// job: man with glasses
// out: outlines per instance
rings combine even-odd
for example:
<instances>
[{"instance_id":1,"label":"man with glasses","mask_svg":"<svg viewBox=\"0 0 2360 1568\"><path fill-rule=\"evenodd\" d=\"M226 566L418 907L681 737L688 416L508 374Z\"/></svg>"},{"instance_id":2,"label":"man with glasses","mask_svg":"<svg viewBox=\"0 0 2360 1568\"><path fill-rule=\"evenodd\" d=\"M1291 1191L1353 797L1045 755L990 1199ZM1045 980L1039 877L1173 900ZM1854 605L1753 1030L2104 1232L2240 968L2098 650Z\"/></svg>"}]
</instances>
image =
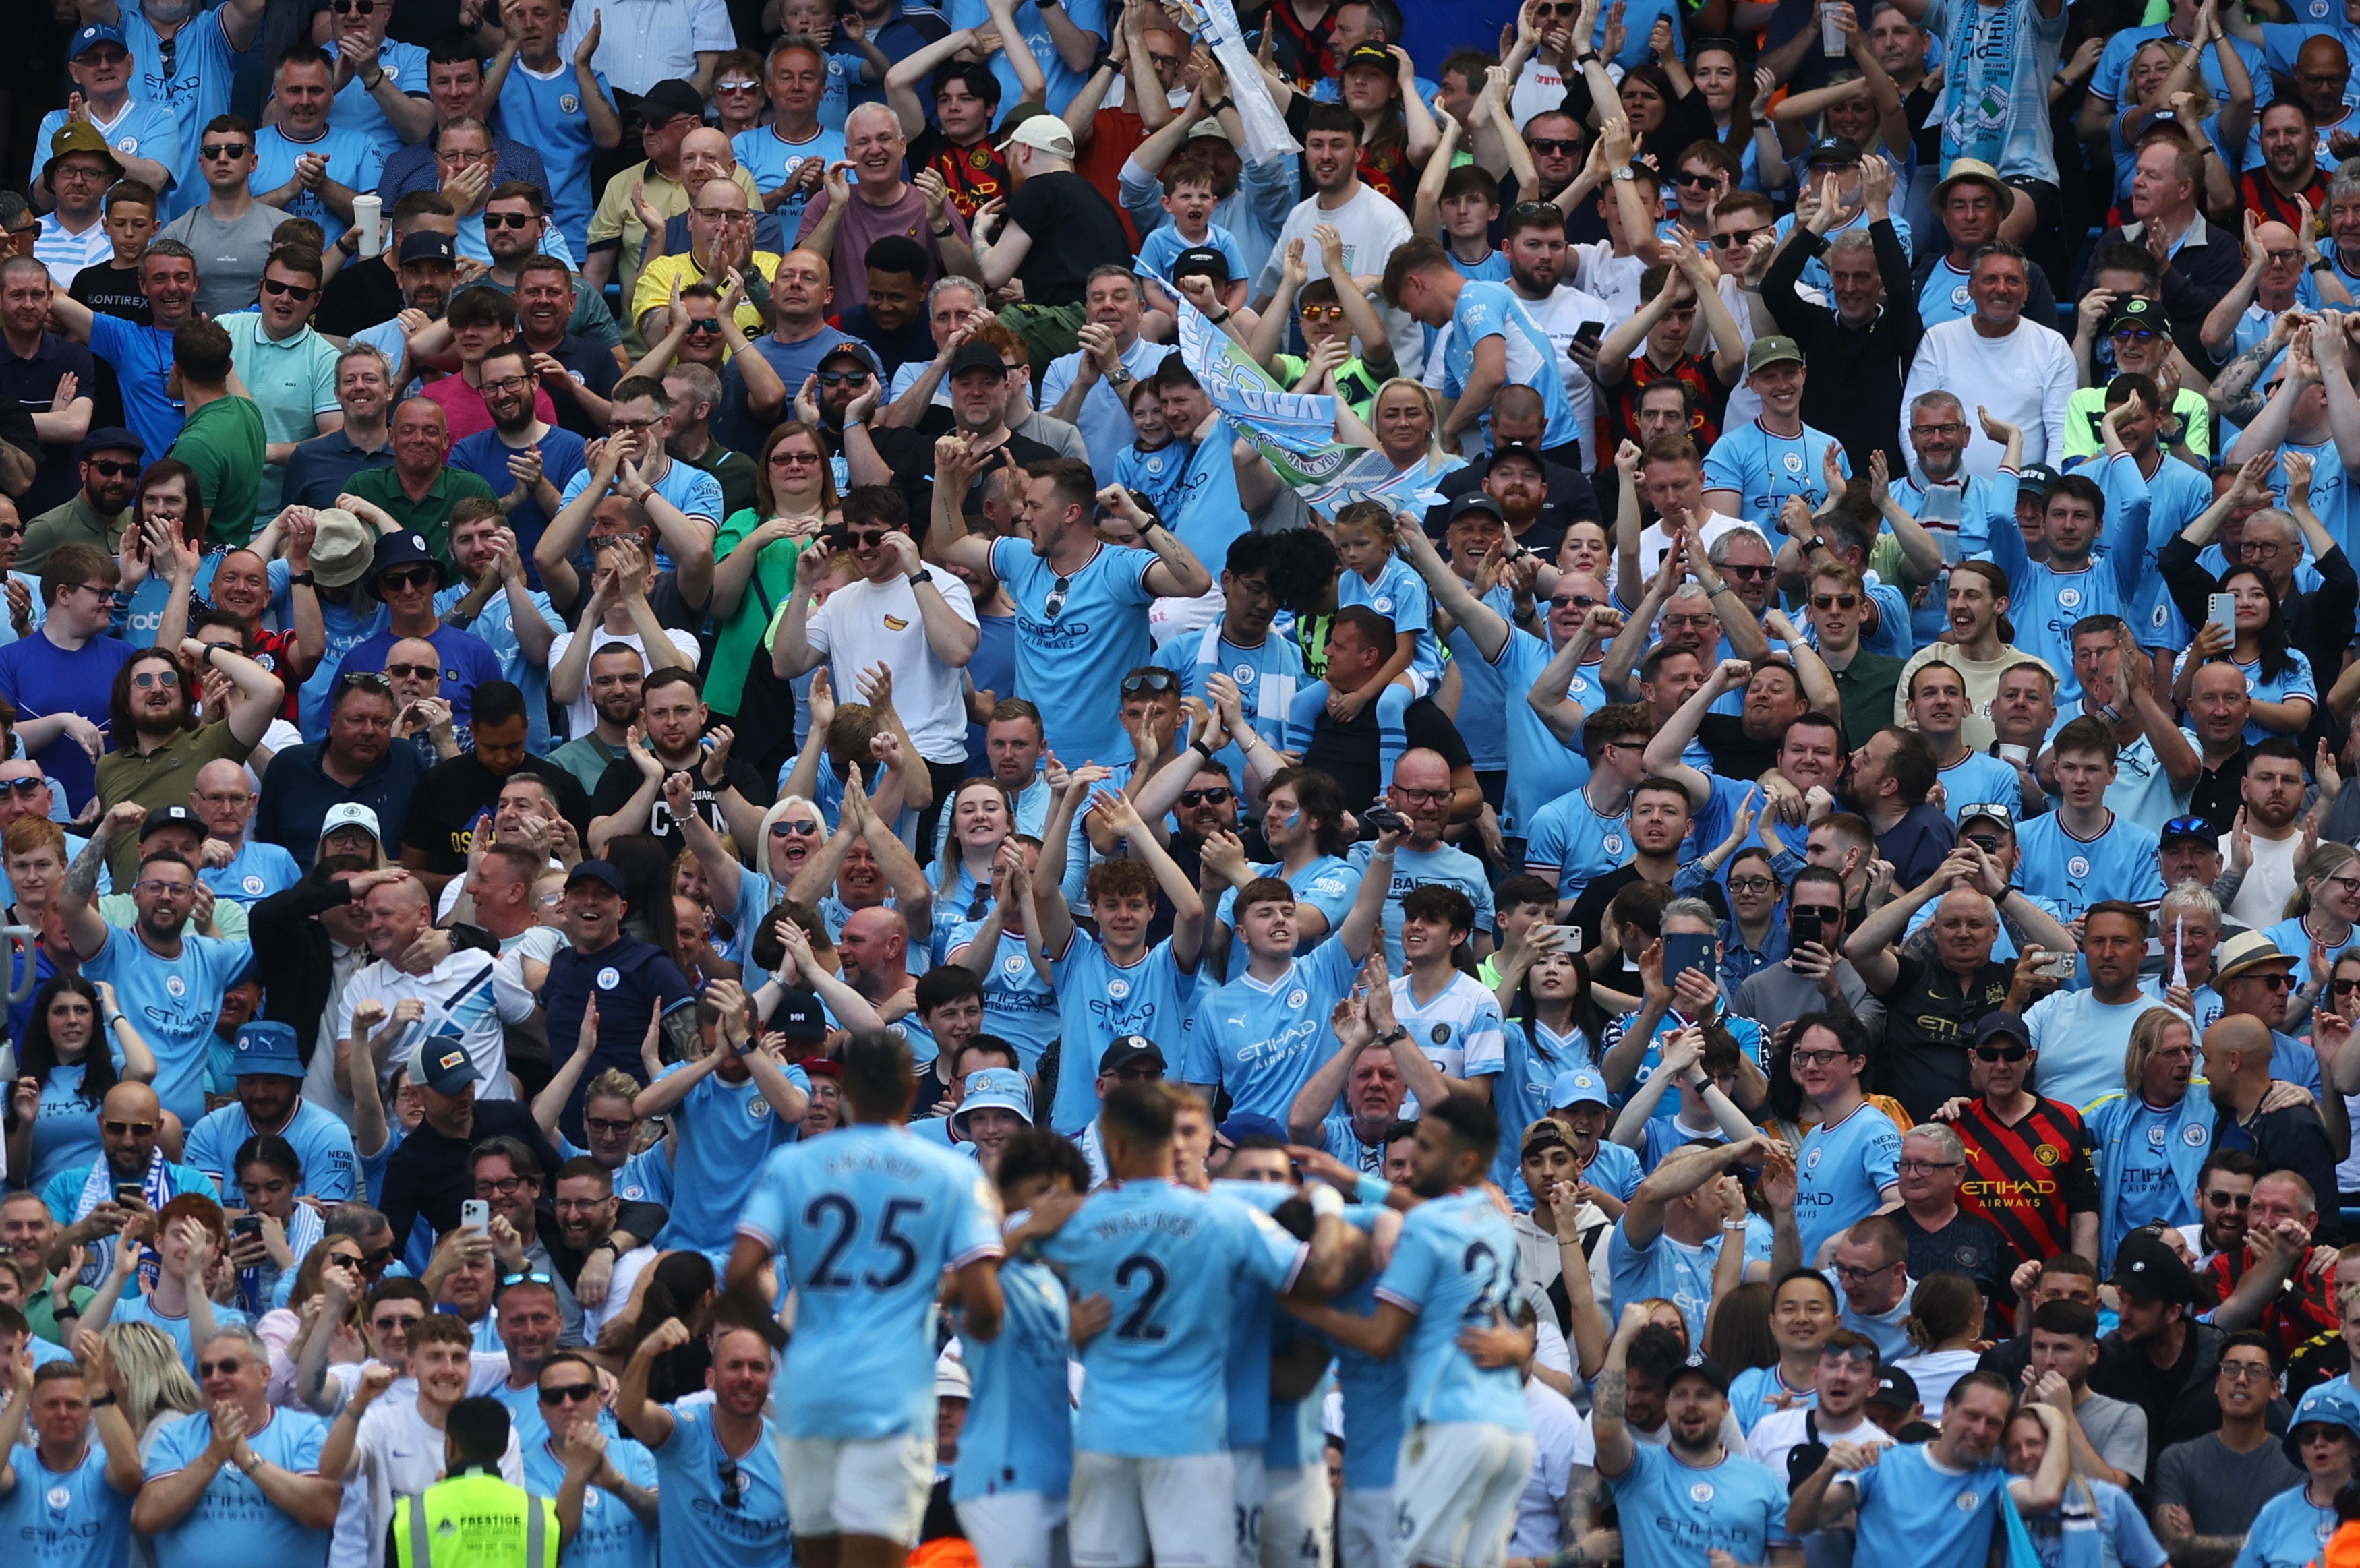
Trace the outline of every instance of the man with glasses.
<instances>
[{"instance_id":1,"label":"man with glasses","mask_svg":"<svg viewBox=\"0 0 2360 1568\"><path fill-rule=\"evenodd\" d=\"M101 868L133 834L150 825L151 814L135 801L126 800L113 806L52 898L53 907L87 977L114 985L124 1011L136 1018L158 1063L155 1092L186 1127L192 1127L207 1114L204 1089L213 1023L226 990L253 963L248 942L191 933L201 889L196 868L180 850L151 847L120 857L126 869L117 883L130 887L138 919L127 931L112 927L103 919L93 898ZM185 807L164 821L189 821Z\"/></svg>"},{"instance_id":2,"label":"man with glasses","mask_svg":"<svg viewBox=\"0 0 2360 1568\"><path fill-rule=\"evenodd\" d=\"M270 1351L251 1327L225 1328L197 1347L195 1369L205 1408L163 1426L147 1454L145 1481L133 1509L135 1527L154 1537L158 1563L173 1568L262 1553L290 1563L321 1563L326 1558L342 1500L342 1486L319 1468L328 1425L314 1415L275 1406L269 1399Z\"/></svg>"},{"instance_id":3,"label":"man with glasses","mask_svg":"<svg viewBox=\"0 0 2360 1568\"><path fill-rule=\"evenodd\" d=\"M169 108L145 96L135 98L129 89L137 70L121 27L95 22L82 26L67 46L68 71L80 100L45 114L36 134L35 146L47 147L66 123L78 121L91 126L112 146L124 178L141 183L160 198L176 184L185 165L180 125Z\"/></svg>"},{"instance_id":4,"label":"man with glasses","mask_svg":"<svg viewBox=\"0 0 2360 1568\"><path fill-rule=\"evenodd\" d=\"M266 436L265 462L253 527L278 514L286 468L298 444L339 430L344 418L335 392L339 349L312 327L311 319L322 291L323 273L316 253L288 247L273 250L261 274L258 310L241 310L222 319L231 341L233 365L261 416ZM224 518L221 530L242 532L241 520Z\"/></svg>"},{"instance_id":5,"label":"man with glasses","mask_svg":"<svg viewBox=\"0 0 2360 1568\"><path fill-rule=\"evenodd\" d=\"M107 1092L95 1116L102 1152L99 1160L61 1171L46 1184L41 1194L57 1226L49 1237L45 1260L52 1270L63 1270L76 1249L85 1249L86 1262L77 1279L94 1285L106 1279L114 1265L119 1233L137 1222L153 1227L155 1213L178 1195L194 1192L217 1201L220 1192L209 1177L193 1167L166 1160L159 1147L162 1106L154 1090L148 1085L122 1081Z\"/></svg>"},{"instance_id":6,"label":"man with glasses","mask_svg":"<svg viewBox=\"0 0 2360 1568\"><path fill-rule=\"evenodd\" d=\"M1977 1284L1988 1307L2005 1299L2009 1280L2001 1265L2006 1250L2005 1239L1988 1222L1963 1210L1958 1199L1967 1169L1964 1149L1956 1132L1946 1124L1926 1123L1905 1132L1896 1170L1902 1207L1892 1214L1902 1231L1907 1244L1907 1275L1919 1280L1935 1272L1961 1272Z\"/></svg>"},{"instance_id":7,"label":"man with glasses","mask_svg":"<svg viewBox=\"0 0 2360 1568\"><path fill-rule=\"evenodd\" d=\"M93 759L104 747L116 673L137 652L129 644L107 635L112 617L113 588L119 576L113 557L93 544L69 543L54 548L43 571L41 595L48 612L37 631L0 648L0 698L15 707L21 742L31 758L63 785L76 811L92 800L95 788Z\"/></svg>"},{"instance_id":8,"label":"man with glasses","mask_svg":"<svg viewBox=\"0 0 2360 1568\"><path fill-rule=\"evenodd\" d=\"M2272 1497L2303 1484L2306 1473L2285 1455L2279 1437L2268 1430L2267 1418L2277 1392L2281 1355L2266 1334L2247 1329L2223 1341L2212 1391L2219 1410L2218 1429L2161 1449L2151 1467L2146 1496L2157 1541L2180 1563L2230 1561L2240 1551L2262 1507Z\"/></svg>"},{"instance_id":9,"label":"man with glasses","mask_svg":"<svg viewBox=\"0 0 2360 1568\"><path fill-rule=\"evenodd\" d=\"M585 443L581 436L552 424L554 401L544 390L539 358L520 338L485 347L475 365L481 402L490 426L453 442L449 462L483 480L498 497L496 506L520 552L519 566L532 582L531 553L561 506L560 489L585 470ZM442 607L448 615L482 577L481 565L471 574L455 521L452 527L453 550L468 588L450 590L452 603ZM482 605L455 624L472 625ZM545 595L537 595L544 611L551 610Z\"/></svg>"},{"instance_id":10,"label":"man with glasses","mask_svg":"<svg viewBox=\"0 0 2360 1568\"><path fill-rule=\"evenodd\" d=\"M190 205L158 232L157 237L187 245L196 257L200 280L195 305L204 313L223 320L256 305L260 279L276 247L274 233L287 214L257 200L249 183L255 169L255 127L240 116L224 114L207 125L195 151L196 168L202 177L205 199Z\"/></svg>"},{"instance_id":11,"label":"man with glasses","mask_svg":"<svg viewBox=\"0 0 2360 1568\"><path fill-rule=\"evenodd\" d=\"M351 222L354 194L376 190L383 159L366 134L329 123L338 68L326 52L305 41L290 46L276 65L273 96L280 114L277 124L263 126L255 134L255 168L249 180L257 201L288 214L309 218L321 225L327 244L335 244Z\"/></svg>"},{"instance_id":12,"label":"man with glasses","mask_svg":"<svg viewBox=\"0 0 2360 1568\"><path fill-rule=\"evenodd\" d=\"M489 121L497 94L487 92L484 56L467 39L449 37L423 52L423 79L413 76L408 85L412 93L421 88L432 116L431 125L414 140L382 148L383 167L376 191L388 210L413 191L441 191L442 180L436 160L436 135L442 127L464 117ZM495 133L492 143L496 157L492 185L524 180L545 191L552 188L536 139L517 140ZM349 81L340 93L337 113L342 111L344 95L354 92Z\"/></svg>"},{"instance_id":13,"label":"man with glasses","mask_svg":"<svg viewBox=\"0 0 2360 1568\"><path fill-rule=\"evenodd\" d=\"M83 268L105 264L114 253L114 244L104 223L104 200L108 189L123 178L123 166L103 135L84 120L63 124L49 139L49 155L41 171L42 182L55 192L55 208L41 219L32 255L45 265L59 289L68 288Z\"/></svg>"},{"instance_id":14,"label":"man with glasses","mask_svg":"<svg viewBox=\"0 0 2360 1568\"><path fill-rule=\"evenodd\" d=\"M578 1520L566 1534L567 1551L614 1568L653 1568L660 1524L656 1458L639 1442L620 1432L609 1436L601 1426L606 1399L601 1370L573 1352L559 1352L543 1364L534 1385L539 1429L525 1421L524 1483L533 1497L566 1497L569 1483L579 1479Z\"/></svg>"},{"instance_id":15,"label":"man with glasses","mask_svg":"<svg viewBox=\"0 0 2360 1568\"><path fill-rule=\"evenodd\" d=\"M605 1323L629 1311L639 1274L657 1260L653 1246L624 1227L624 1202L617 1196L617 1181L632 1174L628 1166L618 1173L592 1154L575 1156L557 1170L552 1219L542 1224L541 1239L553 1253L561 1250L577 1272L569 1283L584 1295L583 1279L595 1271L601 1282L602 1298L583 1306L582 1333L594 1344ZM600 1139L596 1110L616 1108L593 1094L585 1107L585 1128L594 1144ZM652 1217L667 1212L657 1204L634 1202L630 1208ZM639 1226L651 1236L661 1225Z\"/></svg>"},{"instance_id":16,"label":"man with glasses","mask_svg":"<svg viewBox=\"0 0 2360 1568\"><path fill-rule=\"evenodd\" d=\"M644 542L650 562L670 572L671 604L663 624L685 627L698 626L709 594L722 498L718 481L703 470L672 460L664 444L670 431L671 400L660 380L634 375L614 384L609 438L585 451L587 466L563 487L560 509L536 546L533 559L560 615L578 615L586 598L581 570L599 564L579 547L595 517L606 517L606 503L618 496L642 510Z\"/></svg>"},{"instance_id":17,"label":"man with glasses","mask_svg":"<svg viewBox=\"0 0 2360 1568\"><path fill-rule=\"evenodd\" d=\"M553 1216L541 1211L539 1200L548 1185L536 1156L514 1138L496 1137L478 1141L468 1156L474 1198L487 1204L501 1302L512 1291L521 1292L514 1315L502 1304L496 1306L497 1332L510 1356L510 1376L500 1396L506 1403L530 1387L543 1361L559 1343L576 1347L585 1343L581 1307L546 1245L543 1233L555 1225ZM534 1290L550 1297L546 1308L530 1298ZM579 1256L570 1259L579 1270Z\"/></svg>"},{"instance_id":18,"label":"man with glasses","mask_svg":"<svg viewBox=\"0 0 2360 1568\"><path fill-rule=\"evenodd\" d=\"M866 485L848 491L842 502L845 550L856 578L814 605L816 593L836 557L825 541L807 547L797 561L795 586L771 635L775 674L791 681L827 662L836 692L857 692L859 674L880 665L892 672L893 702L934 780L934 800L946 802L966 772L967 724L962 670L974 652L980 632L968 589L950 570L923 562L909 531L903 495L890 485ZM932 811L920 824L920 842L932 840Z\"/></svg>"},{"instance_id":19,"label":"man with glasses","mask_svg":"<svg viewBox=\"0 0 2360 1568\"><path fill-rule=\"evenodd\" d=\"M647 662L639 648L600 632L594 633L594 647L586 669L585 689L595 724L548 754L550 762L567 770L586 791L595 791L608 768L624 757L629 731L639 718Z\"/></svg>"}]
</instances>

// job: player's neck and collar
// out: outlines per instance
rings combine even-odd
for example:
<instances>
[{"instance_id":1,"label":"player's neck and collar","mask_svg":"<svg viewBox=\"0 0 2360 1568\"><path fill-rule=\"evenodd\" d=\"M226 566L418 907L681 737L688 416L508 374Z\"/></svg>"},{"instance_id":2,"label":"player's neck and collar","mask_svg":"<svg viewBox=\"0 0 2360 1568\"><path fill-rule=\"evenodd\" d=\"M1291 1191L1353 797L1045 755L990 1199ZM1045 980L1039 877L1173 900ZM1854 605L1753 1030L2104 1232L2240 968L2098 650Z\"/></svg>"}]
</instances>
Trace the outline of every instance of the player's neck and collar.
<instances>
[{"instance_id":1,"label":"player's neck and collar","mask_svg":"<svg viewBox=\"0 0 2360 1568\"><path fill-rule=\"evenodd\" d=\"M1717 1467L1731 1456L1716 1428L1708 1446L1691 1448L1682 1443L1675 1434L1666 1445L1670 1457L1684 1467L1694 1470L1707 1470Z\"/></svg>"},{"instance_id":2,"label":"player's neck and collar","mask_svg":"<svg viewBox=\"0 0 2360 1568\"><path fill-rule=\"evenodd\" d=\"M1407 997L1418 1007L1429 1006L1457 982L1461 973L1451 961L1449 953L1445 952L1437 954L1426 954L1407 959L1404 982Z\"/></svg>"},{"instance_id":3,"label":"player's neck and collar","mask_svg":"<svg viewBox=\"0 0 2360 1568\"><path fill-rule=\"evenodd\" d=\"M2020 1086L2003 1100L1987 1094L1973 1103L1970 1110L1980 1109L1988 1118L2001 1127L2012 1127L2027 1116L2039 1105L2039 1097Z\"/></svg>"},{"instance_id":4,"label":"player's neck and collar","mask_svg":"<svg viewBox=\"0 0 2360 1568\"><path fill-rule=\"evenodd\" d=\"M2100 799L2097 804L2091 806L2076 806L2068 801L2060 801L2056 811L2059 827L2069 837L2081 844L2092 844L2105 836L2114 824L2115 815Z\"/></svg>"},{"instance_id":5,"label":"player's neck and collar","mask_svg":"<svg viewBox=\"0 0 2360 1568\"><path fill-rule=\"evenodd\" d=\"M1816 1131L1821 1133L1830 1132L1867 1105L1868 1101L1858 1086L1858 1082L1855 1078L1852 1083L1841 1089L1826 1101L1811 1100L1811 1105L1820 1116Z\"/></svg>"}]
</instances>

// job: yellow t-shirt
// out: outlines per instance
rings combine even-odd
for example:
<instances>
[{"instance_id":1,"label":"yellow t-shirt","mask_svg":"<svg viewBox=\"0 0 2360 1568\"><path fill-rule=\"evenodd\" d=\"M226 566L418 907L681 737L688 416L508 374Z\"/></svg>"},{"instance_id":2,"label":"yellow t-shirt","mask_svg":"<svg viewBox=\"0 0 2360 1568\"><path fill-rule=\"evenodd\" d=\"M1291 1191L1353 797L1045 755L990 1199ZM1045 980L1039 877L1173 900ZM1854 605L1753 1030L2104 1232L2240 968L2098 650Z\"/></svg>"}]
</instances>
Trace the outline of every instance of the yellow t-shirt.
<instances>
[{"instance_id":1,"label":"yellow t-shirt","mask_svg":"<svg viewBox=\"0 0 2360 1568\"><path fill-rule=\"evenodd\" d=\"M639 276L631 296L630 315L634 327L648 311L668 304L673 281L677 279L683 288L701 279L705 269L688 254L659 257ZM766 330L760 314L751 303L741 302L734 314L738 324L751 337ZM751 264L766 282L773 278L782 258L778 254L756 251L750 256Z\"/></svg>"}]
</instances>

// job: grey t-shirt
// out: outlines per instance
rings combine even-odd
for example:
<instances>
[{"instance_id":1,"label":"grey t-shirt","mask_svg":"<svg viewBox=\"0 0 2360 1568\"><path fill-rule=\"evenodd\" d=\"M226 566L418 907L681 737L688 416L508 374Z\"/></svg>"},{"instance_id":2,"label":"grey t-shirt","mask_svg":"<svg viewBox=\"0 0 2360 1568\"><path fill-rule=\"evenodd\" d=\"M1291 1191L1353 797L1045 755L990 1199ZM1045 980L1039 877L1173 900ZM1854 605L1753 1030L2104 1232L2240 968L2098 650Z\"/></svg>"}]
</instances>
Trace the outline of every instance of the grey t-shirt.
<instances>
[{"instance_id":1,"label":"grey t-shirt","mask_svg":"<svg viewBox=\"0 0 2360 1568\"><path fill-rule=\"evenodd\" d=\"M288 214L257 201L236 223L223 223L200 205L163 226L158 235L187 245L195 256L198 277L196 306L204 314L217 318L252 308L257 304L260 279L272 247L270 236Z\"/></svg>"},{"instance_id":2,"label":"grey t-shirt","mask_svg":"<svg viewBox=\"0 0 2360 1568\"><path fill-rule=\"evenodd\" d=\"M2262 1507L2276 1495L2303 1482L2303 1472L2286 1458L2277 1437L2269 1437L2251 1453L2237 1454L2214 1432L2165 1448L2157 1458L2156 1474L2147 1490L2152 1507L2176 1504L2188 1511L2195 1535L2236 1538L2245 1535Z\"/></svg>"},{"instance_id":3,"label":"grey t-shirt","mask_svg":"<svg viewBox=\"0 0 2360 1568\"><path fill-rule=\"evenodd\" d=\"M1755 971L1739 987L1732 1003L1737 1013L1758 1021L1766 1039L1781 1026L1808 1013L1825 1010L1828 1003L1816 980L1804 977L1782 961ZM1848 1007L1867 1034L1872 1049L1882 1041L1885 1012L1884 1003L1872 994L1849 960L1839 959L1837 968L1838 987Z\"/></svg>"},{"instance_id":4,"label":"grey t-shirt","mask_svg":"<svg viewBox=\"0 0 2360 1568\"><path fill-rule=\"evenodd\" d=\"M2137 1480L2144 1479L2147 1449L2147 1426L2145 1410L2136 1405L2093 1393L2077 1406L2075 1413L2092 1447L2107 1464Z\"/></svg>"}]
</instances>

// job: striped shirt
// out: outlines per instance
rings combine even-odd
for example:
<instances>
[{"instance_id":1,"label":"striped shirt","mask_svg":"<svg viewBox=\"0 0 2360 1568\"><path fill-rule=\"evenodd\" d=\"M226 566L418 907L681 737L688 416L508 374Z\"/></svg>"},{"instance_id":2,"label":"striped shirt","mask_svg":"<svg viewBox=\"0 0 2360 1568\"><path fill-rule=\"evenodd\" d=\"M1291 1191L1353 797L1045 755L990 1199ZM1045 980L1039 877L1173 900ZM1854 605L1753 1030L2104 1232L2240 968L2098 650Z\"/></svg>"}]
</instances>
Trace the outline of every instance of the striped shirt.
<instances>
[{"instance_id":1,"label":"striped shirt","mask_svg":"<svg viewBox=\"0 0 2360 1568\"><path fill-rule=\"evenodd\" d=\"M58 288L70 288L76 275L84 267L107 262L115 251L103 222L95 222L79 234L65 229L55 212L41 217L33 255L47 267Z\"/></svg>"},{"instance_id":2,"label":"striped shirt","mask_svg":"<svg viewBox=\"0 0 2360 1568\"><path fill-rule=\"evenodd\" d=\"M1960 1206L1995 1225L2012 1250L1998 1277L2005 1279L2020 1260L2047 1258L2070 1249L2070 1215L2099 1211L2100 1200L2087 1131L2078 1112L2062 1102L2038 1096L2032 1109L2012 1126L1999 1121L1983 1098L1973 1101L1954 1125L1967 1152L1968 1175L1958 1194Z\"/></svg>"}]
</instances>

